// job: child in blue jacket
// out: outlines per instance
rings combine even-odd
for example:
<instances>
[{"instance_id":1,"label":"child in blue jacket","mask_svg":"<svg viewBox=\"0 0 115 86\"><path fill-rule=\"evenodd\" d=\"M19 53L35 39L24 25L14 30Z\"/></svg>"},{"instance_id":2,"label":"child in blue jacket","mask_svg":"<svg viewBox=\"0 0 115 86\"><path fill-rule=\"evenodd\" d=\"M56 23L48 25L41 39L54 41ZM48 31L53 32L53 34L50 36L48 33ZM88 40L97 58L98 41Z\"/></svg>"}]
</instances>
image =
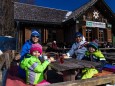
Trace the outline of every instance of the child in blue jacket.
<instances>
[{"instance_id":1,"label":"child in blue jacket","mask_svg":"<svg viewBox=\"0 0 115 86\"><path fill-rule=\"evenodd\" d=\"M30 52L30 48L32 47L32 44L39 44L40 46L39 42L40 38L40 33L38 31L34 30L35 31L32 31L30 39L26 41L22 47L22 49L20 53L20 63L24 58L24 56ZM19 65L18 72L19 77L23 78L24 80L26 78L25 71L21 68L20 67Z\"/></svg>"}]
</instances>

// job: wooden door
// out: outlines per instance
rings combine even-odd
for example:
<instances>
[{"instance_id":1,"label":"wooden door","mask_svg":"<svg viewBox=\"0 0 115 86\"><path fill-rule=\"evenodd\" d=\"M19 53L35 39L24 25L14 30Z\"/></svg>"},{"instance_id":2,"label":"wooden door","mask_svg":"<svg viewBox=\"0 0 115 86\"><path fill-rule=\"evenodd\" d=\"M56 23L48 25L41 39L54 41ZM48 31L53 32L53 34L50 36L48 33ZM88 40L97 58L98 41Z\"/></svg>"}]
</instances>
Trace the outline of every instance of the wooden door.
<instances>
[{"instance_id":1,"label":"wooden door","mask_svg":"<svg viewBox=\"0 0 115 86\"><path fill-rule=\"evenodd\" d=\"M30 28L27 28L26 26L25 31L25 40L26 42L29 38L30 40L31 32Z\"/></svg>"},{"instance_id":2,"label":"wooden door","mask_svg":"<svg viewBox=\"0 0 115 86\"><path fill-rule=\"evenodd\" d=\"M92 28L92 40L97 39L99 39L99 28Z\"/></svg>"},{"instance_id":3,"label":"wooden door","mask_svg":"<svg viewBox=\"0 0 115 86\"><path fill-rule=\"evenodd\" d=\"M86 26L82 26L82 33L85 38L86 38Z\"/></svg>"}]
</instances>

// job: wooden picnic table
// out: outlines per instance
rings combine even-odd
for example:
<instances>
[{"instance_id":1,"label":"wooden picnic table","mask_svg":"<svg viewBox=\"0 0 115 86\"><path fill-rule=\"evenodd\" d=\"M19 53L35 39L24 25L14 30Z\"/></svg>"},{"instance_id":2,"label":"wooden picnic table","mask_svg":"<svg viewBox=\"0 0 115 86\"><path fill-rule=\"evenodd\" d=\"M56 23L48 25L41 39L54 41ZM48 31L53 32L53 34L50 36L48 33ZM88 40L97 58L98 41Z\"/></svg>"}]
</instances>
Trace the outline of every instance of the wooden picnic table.
<instances>
[{"instance_id":1,"label":"wooden picnic table","mask_svg":"<svg viewBox=\"0 0 115 86\"><path fill-rule=\"evenodd\" d=\"M92 66L96 67L100 66L100 63L94 62L83 60L78 60L71 58L67 59L64 59L64 63L60 63L60 61L59 60L50 64L50 67L54 68L56 71L64 71L72 69L83 68L88 67L92 67Z\"/></svg>"},{"instance_id":2,"label":"wooden picnic table","mask_svg":"<svg viewBox=\"0 0 115 86\"><path fill-rule=\"evenodd\" d=\"M64 81L68 81L75 80L75 78L77 74L76 73L78 69L82 69L86 67L91 68L92 66L97 67L98 67L102 64L98 63L89 61L82 60L78 60L71 58L67 59L64 59L64 63L60 63L60 61L59 60L50 64L49 67L50 65L51 69L58 71L56 72L61 72L63 75L63 79Z\"/></svg>"}]
</instances>

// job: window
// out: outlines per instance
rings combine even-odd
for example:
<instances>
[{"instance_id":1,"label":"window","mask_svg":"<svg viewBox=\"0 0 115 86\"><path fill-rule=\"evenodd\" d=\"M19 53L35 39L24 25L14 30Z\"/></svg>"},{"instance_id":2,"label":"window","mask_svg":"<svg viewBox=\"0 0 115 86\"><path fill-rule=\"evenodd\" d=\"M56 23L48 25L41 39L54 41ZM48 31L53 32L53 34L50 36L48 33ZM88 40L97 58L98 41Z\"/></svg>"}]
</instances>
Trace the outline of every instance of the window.
<instances>
[{"instance_id":1,"label":"window","mask_svg":"<svg viewBox=\"0 0 115 86\"><path fill-rule=\"evenodd\" d=\"M88 28L86 30L86 39L87 41L91 41L92 39L92 29Z\"/></svg>"},{"instance_id":2,"label":"window","mask_svg":"<svg viewBox=\"0 0 115 86\"><path fill-rule=\"evenodd\" d=\"M102 42L104 41L104 33L103 29L99 29L99 41Z\"/></svg>"},{"instance_id":3,"label":"window","mask_svg":"<svg viewBox=\"0 0 115 86\"><path fill-rule=\"evenodd\" d=\"M47 41L52 42L54 40L56 40L56 30L49 29L48 31L49 35L48 33L48 38L49 40Z\"/></svg>"}]
</instances>

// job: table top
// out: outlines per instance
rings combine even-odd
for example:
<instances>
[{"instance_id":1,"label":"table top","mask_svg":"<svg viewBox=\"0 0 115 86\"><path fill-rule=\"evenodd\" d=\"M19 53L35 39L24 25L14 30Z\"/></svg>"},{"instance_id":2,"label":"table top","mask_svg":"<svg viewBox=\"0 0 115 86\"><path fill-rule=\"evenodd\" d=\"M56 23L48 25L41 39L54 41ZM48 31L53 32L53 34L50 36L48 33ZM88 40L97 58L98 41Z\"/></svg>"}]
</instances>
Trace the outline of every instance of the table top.
<instances>
[{"instance_id":1,"label":"table top","mask_svg":"<svg viewBox=\"0 0 115 86\"><path fill-rule=\"evenodd\" d=\"M89 67L89 68L93 66L96 67L98 67L102 64L95 62L88 61L82 60L78 60L71 58L67 59L64 59L64 63L60 63L60 61L58 60L54 62L52 62L49 66L57 71L65 71L75 69L79 69L87 67Z\"/></svg>"}]
</instances>

